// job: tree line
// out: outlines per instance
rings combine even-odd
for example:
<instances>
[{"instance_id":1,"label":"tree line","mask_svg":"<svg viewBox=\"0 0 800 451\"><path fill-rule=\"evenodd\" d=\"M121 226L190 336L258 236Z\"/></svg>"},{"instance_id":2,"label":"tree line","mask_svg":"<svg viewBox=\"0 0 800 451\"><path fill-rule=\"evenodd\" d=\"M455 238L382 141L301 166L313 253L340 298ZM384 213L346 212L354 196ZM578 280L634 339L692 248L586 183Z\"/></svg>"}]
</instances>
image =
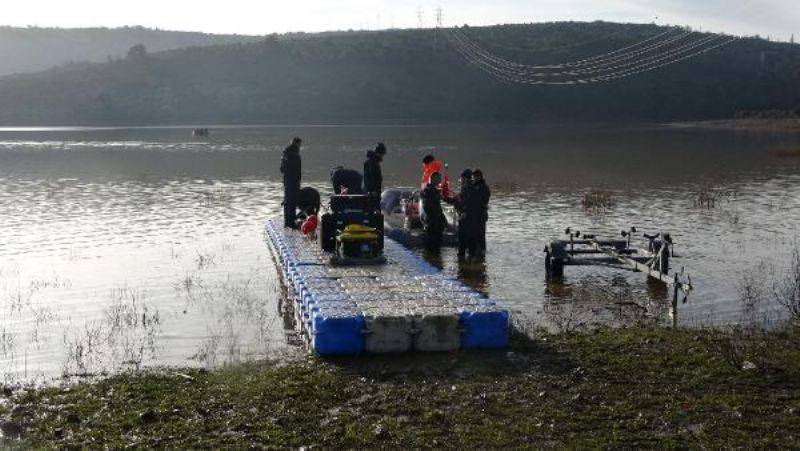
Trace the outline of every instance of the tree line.
<instances>
[{"instance_id":1,"label":"tree line","mask_svg":"<svg viewBox=\"0 0 800 451\"><path fill-rule=\"evenodd\" d=\"M273 35L250 42L153 52L144 45L131 48L127 57L108 62L72 64L39 73L0 77L0 125L227 123L550 123L695 120L730 118L741 112L771 110L794 111L800 107L800 46L749 38L689 61L615 82L586 86L523 86L494 79L468 63L452 47L439 29L419 29L315 34ZM663 28L653 25L561 22L556 23L468 28L471 37L493 52L511 60L534 64L547 64L577 60L623 47L657 34Z\"/></svg>"}]
</instances>

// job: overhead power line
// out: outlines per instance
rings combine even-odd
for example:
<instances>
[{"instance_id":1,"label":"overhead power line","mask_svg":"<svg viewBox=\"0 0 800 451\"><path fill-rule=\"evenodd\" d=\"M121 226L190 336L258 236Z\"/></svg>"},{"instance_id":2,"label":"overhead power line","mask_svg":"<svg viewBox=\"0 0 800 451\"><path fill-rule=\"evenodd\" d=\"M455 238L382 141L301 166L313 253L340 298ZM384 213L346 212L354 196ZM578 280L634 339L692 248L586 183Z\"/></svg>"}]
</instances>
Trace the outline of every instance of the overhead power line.
<instances>
[{"instance_id":1,"label":"overhead power line","mask_svg":"<svg viewBox=\"0 0 800 451\"><path fill-rule=\"evenodd\" d=\"M611 52L576 61L549 65L532 65L522 64L507 60L494 55L482 48L472 41L460 30L453 29L452 32L462 35L461 42L500 65L515 68L528 69L538 73L543 70L577 68L590 65L627 59L666 46L691 35L690 31L684 31L676 35L674 33L677 29L672 29L647 39Z\"/></svg>"},{"instance_id":2,"label":"overhead power line","mask_svg":"<svg viewBox=\"0 0 800 451\"><path fill-rule=\"evenodd\" d=\"M596 60L596 64L589 66L560 66L565 68L574 67L568 70L554 71L550 69L533 69L538 66L497 64L498 68L502 68L508 72L524 76L545 77L590 74L594 73L609 72L628 67L635 66L641 63L659 59L661 56L674 54L683 50L696 48L698 44L705 44L720 35L698 35L687 39L691 34L683 34L664 43L665 45L653 46L647 50L636 51L603 60ZM485 58L489 61L495 61L483 52L461 40L460 43L465 44L479 57ZM663 47L669 44L675 44L664 49L654 53L655 49Z\"/></svg>"},{"instance_id":3,"label":"overhead power line","mask_svg":"<svg viewBox=\"0 0 800 451\"><path fill-rule=\"evenodd\" d=\"M510 82L531 85L570 85L608 82L651 71L699 56L735 42L740 38L723 35L692 36L691 32L685 31L677 35L671 30L614 51L577 61L555 65L537 66L522 64L500 58L477 45L457 30L446 30L450 43L466 60L485 72L500 79ZM553 69L563 69L554 73Z\"/></svg>"}]
</instances>

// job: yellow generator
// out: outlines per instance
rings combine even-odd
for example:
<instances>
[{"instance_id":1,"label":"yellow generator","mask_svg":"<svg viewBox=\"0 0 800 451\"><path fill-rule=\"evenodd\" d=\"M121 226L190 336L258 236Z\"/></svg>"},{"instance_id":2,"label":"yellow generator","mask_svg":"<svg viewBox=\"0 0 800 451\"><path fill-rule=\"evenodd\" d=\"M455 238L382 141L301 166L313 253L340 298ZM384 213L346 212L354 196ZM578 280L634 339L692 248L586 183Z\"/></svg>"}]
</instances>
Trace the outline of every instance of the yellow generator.
<instances>
[{"instance_id":1,"label":"yellow generator","mask_svg":"<svg viewBox=\"0 0 800 451\"><path fill-rule=\"evenodd\" d=\"M348 224L336 238L336 244L335 253L331 260L332 263L341 265L376 264L385 263L386 259L383 253L382 239L381 232L376 228L358 224Z\"/></svg>"}]
</instances>

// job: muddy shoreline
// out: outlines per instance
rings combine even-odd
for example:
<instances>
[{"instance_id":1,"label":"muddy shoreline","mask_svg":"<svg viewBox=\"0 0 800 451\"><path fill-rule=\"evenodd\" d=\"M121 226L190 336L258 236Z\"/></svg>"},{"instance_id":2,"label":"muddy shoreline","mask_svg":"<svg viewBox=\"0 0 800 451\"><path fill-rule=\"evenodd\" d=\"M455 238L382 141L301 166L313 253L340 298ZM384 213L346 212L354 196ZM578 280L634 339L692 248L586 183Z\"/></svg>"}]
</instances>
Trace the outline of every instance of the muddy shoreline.
<instances>
[{"instance_id":1,"label":"muddy shoreline","mask_svg":"<svg viewBox=\"0 0 800 451\"><path fill-rule=\"evenodd\" d=\"M23 439L5 444L51 448L92 447L213 447L444 447L448 448L503 447L792 447L800 435L800 335L796 329L768 332L738 329L700 330L635 327L555 334L538 331L531 338L516 333L510 348L502 351L435 354L414 354L326 359L313 358L286 365L255 363L230 366L216 370L178 369L116 375L100 381L69 386L0 392L0 422L5 431L21 433Z\"/></svg>"}]
</instances>

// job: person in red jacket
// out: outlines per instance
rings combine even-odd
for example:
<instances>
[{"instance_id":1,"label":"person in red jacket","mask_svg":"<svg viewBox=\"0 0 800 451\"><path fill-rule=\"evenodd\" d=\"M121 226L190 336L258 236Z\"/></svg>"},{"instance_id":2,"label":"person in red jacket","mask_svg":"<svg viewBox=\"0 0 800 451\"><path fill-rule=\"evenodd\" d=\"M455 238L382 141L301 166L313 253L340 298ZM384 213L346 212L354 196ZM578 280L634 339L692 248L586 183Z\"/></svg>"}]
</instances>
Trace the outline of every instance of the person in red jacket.
<instances>
[{"instance_id":1,"label":"person in red jacket","mask_svg":"<svg viewBox=\"0 0 800 451\"><path fill-rule=\"evenodd\" d=\"M442 162L438 160L432 155L427 155L422 159L423 171L422 180L421 185L423 189L430 183L431 176L435 173L443 174L443 166Z\"/></svg>"}]
</instances>

